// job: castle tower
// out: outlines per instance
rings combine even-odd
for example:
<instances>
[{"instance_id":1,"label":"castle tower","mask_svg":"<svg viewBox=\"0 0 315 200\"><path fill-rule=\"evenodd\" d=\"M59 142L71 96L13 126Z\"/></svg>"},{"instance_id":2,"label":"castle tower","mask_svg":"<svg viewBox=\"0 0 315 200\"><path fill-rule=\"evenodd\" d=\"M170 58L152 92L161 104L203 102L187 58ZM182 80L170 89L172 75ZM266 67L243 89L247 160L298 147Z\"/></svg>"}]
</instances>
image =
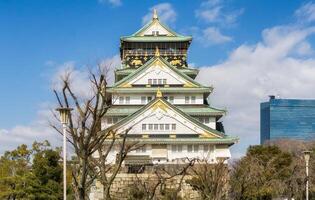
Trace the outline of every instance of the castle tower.
<instances>
[{"instance_id":1,"label":"castle tower","mask_svg":"<svg viewBox=\"0 0 315 200\"><path fill-rule=\"evenodd\" d=\"M130 153L124 165L147 164L170 164L183 162L186 157L205 159L212 164L222 158L231 158L229 147L236 142L238 138L227 136L219 119L225 115L225 110L210 107L207 100L213 88L202 85L194 80L198 73L198 69L190 68L187 64L187 51L193 37L180 35L169 28L160 21L155 10L151 21L131 36L121 37L120 52L122 63L122 68L115 71L115 84L106 90L111 94L112 105L108 110L102 124L102 128L105 132L110 129L117 130L117 134L124 134L125 130L131 128L127 135L129 140L140 142L144 146ZM114 149L110 154L113 162L117 153Z\"/></svg>"}]
</instances>

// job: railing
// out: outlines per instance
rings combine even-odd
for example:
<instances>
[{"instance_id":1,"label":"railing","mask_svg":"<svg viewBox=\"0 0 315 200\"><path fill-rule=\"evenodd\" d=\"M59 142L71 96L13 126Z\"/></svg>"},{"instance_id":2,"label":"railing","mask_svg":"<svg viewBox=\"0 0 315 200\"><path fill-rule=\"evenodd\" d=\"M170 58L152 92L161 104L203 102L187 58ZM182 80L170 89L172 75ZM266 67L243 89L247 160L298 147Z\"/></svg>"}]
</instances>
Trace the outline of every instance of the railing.
<instances>
[{"instance_id":1,"label":"railing","mask_svg":"<svg viewBox=\"0 0 315 200\"><path fill-rule=\"evenodd\" d=\"M155 55L156 51L157 50L148 50L139 49L135 50L124 50L124 54L127 55L131 55L148 56ZM186 55L187 51L187 50L173 50L166 49L168 50L162 49L159 50L160 55Z\"/></svg>"}]
</instances>

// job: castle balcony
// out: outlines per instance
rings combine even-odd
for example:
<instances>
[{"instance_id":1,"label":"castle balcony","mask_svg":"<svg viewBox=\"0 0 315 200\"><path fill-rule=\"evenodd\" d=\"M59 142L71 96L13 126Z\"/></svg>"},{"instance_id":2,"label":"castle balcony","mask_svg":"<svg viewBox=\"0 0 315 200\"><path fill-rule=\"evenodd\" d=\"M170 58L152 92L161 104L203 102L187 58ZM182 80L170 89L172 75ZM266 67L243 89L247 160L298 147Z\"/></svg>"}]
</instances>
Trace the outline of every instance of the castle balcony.
<instances>
[{"instance_id":1,"label":"castle balcony","mask_svg":"<svg viewBox=\"0 0 315 200\"><path fill-rule=\"evenodd\" d=\"M156 51L155 49L133 49L131 50L124 50L124 55L127 56L154 56ZM187 53L187 49L159 49L160 55L165 56L179 56L186 55Z\"/></svg>"}]
</instances>

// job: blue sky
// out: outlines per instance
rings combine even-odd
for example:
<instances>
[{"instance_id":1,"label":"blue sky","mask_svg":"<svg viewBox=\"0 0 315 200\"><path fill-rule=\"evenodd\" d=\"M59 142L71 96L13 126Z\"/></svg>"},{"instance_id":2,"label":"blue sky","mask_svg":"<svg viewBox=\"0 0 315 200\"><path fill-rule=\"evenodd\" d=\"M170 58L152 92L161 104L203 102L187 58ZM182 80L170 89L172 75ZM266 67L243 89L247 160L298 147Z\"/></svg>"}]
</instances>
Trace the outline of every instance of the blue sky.
<instances>
[{"instance_id":1,"label":"blue sky","mask_svg":"<svg viewBox=\"0 0 315 200\"><path fill-rule=\"evenodd\" d=\"M288 51L285 58L293 58L300 62L311 61L314 55L312 48L314 41L312 32L315 9L313 2L293 0L268 0L262 1L246 0L176 1L86 0L69 0L65 1L57 0L2 0L0 4L0 74L1 108L0 129L7 137L19 127L32 129L41 116L38 114L47 103L55 101L51 88L52 79L62 64L72 61L77 66L93 63L101 59L111 58L118 54L120 36L132 34L142 26L144 16L151 12L152 7L157 7L164 22L179 33L192 34L194 38L190 51L188 62L214 75L212 80L201 77L199 81L219 86L217 90L222 89L221 94L214 93L213 104L229 108L229 113L236 118L227 118L227 128L234 134L244 136L239 131L257 135L257 121L259 117L255 106L259 108L259 102L265 100L269 92L279 93L286 97L293 97L312 98L308 90L288 92L282 85L290 80L291 73L283 77L284 81L280 83L276 82L270 86L270 81L263 82L268 86L266 90L255 89L245 83L239 88L245 88L258 96L255 102L247 113L242 109L245 105L229 103L234 98L245 98L246 93L240 92L239 96L225 96L234 85L233 81L238 81L238 77L225 76L222 71L230 74L238 69L250 72L251 68L236 67L229 71L230 65L241 52L247 51L253 55L257 52L260 44L268 49L274 46L268 42L275 38L280 41L286 37L299 38L290 49L283 49ZM246 126L239 130L234 119L239 119L238 124L251 123L240 117L250 115L254 120L255 128ZM245 146L252 143L257 143L257 138L247 142L245 138L240 152L244 152ZM264 73L264 65L257 63L262 67L252 73ZM293 35L304 31L308 32L303 35ZM257 78L254 83L261 84L261 80ZM272 76L266 72L266 80ZM293 51L300 48L302 53ZM224 81L225 77L232 79ZM239 62L234 62L237 67ZM243 72L246 79L247 73ZM256 66L255 61L251 65ZM250 62L244 61L245 65Z\"/></svg>"}]
</instances>

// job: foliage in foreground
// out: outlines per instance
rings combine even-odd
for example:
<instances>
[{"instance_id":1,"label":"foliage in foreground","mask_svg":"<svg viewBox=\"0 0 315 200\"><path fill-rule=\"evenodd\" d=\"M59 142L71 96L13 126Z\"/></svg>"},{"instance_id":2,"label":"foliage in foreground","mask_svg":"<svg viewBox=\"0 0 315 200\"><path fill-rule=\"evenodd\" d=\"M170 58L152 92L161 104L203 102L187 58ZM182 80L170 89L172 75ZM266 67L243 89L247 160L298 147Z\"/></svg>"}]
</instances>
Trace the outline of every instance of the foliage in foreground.
<instances>
[{"instance_id":1,"label":"foliage in foreground","mask_svg":"<svg viewBox=\"0 0 315 200\"><path fill-rule=\"evenodd\" d=\"M42 143L35 142L30 150L26 145L22 144L14 150L5 152L3 156L0 157L0 199L25 199L48 200L55 200L62 199L62 169L59 163L60 157L59 155L60 151L59 149L52 149L49 143L46 141Z\"/></svg>"},{"instance_id":2,"label":"foliage in foreground","mask_svg":"<svg viewBox=\"0 0 315 200\"><path fill-rule=\"evenodd\" d=\"M298 199L305 199L305 183L306 179L305 170L305 162L303 159L302 150L308 147L302 145L300 150L296 145L291 145L297 141L279 141L273 144L252 146L248 149L246 156L235 162L232 167L232 171L230 175L231 198L237 200L269 200L281 197L291 199L291 198ZM310 172L310 194L314 193L314 176ZM312 162L310 165L310 170L311 172L315 170L315 161L314 163L315 153L313 148L312 155ZM284 143L288 144L292 148L284 147Z\"/></svg>"}]
</instances>

